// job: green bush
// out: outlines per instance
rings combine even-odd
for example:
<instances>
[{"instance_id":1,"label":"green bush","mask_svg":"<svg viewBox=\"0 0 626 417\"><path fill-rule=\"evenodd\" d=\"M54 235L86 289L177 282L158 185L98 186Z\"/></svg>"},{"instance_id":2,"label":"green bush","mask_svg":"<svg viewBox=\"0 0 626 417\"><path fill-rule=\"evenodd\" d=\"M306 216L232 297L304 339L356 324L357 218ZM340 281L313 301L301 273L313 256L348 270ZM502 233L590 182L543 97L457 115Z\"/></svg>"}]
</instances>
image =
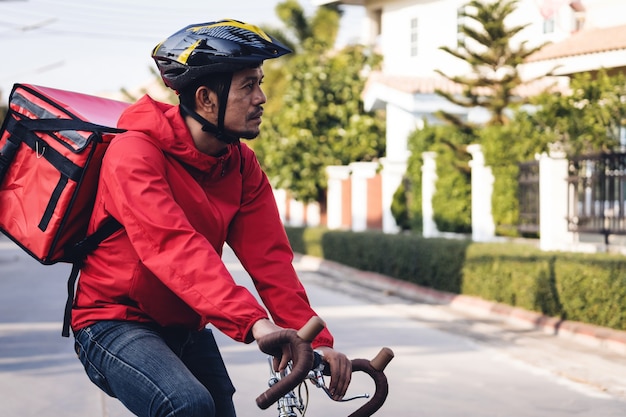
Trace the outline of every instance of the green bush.
<instances>
[{"instance_id":1,"label":"green bush","mask_svg":"<svg viewBox=\"0 0 626 417\"><path fill-rule=\"evenodd\" d=\"M473 243L468 250L463 269L463 280L462 293L554 316L561 315L560 303L558 295L554 290L554 274L553 269L554 255L544 253L530 245Z\"/></svg>"},{"instance_id":2,"label":"green bush","mask_svg":"<svg viewBox=\"0 0 626 417\"><path fill-rule=\"evenodd\" d=\"M285 227L285 229L293 251L299 253L317 257L324 258L324 253L321 244L321 237L326 231L326 229L321 227L313 228L291 227Z\"/></svg>"},{"instance_id":3,"label":"green bush","mask_svg":"<svg viewBox=\"0 0 626 417\"><path fill-rule=\"evenodd\" d=\"M620 255L543 252L533 245L516 243L477 243L466 240L444 239L428 239L408 233L394 235L375 232L330 231L322 228L287 228L287 234L296 252L320 257L362 270L376 272L422 286L457 294L465 294L561 318L622 330L626 330L626 258Z\"/></svg>"},{"instance_id":4,"label":"green bush","mask_svg":"<svg viewBox=\"0 0 626 417\"><path fill-rule=\"evenodd\" d=\"M459 233L471 233L471 176L467 166L457 166L459 156L450 150L444 148L437 154L437 176L436 189L432 201L435 222L439 231ZM468 158L467 154L463 163L467 163Z\"/></svg>"},{"instance_id":5,"label":"green bush","mask_svg":"<svg viewBox=\"0 0 626 417\"><path fill-rule=\"evenodd\" d=\"M564 317L570 320L585 322L622 330L626 330L626 259L619 256L599 255L580 255L574 256L570 254L557 258L555 266L557 287L563 301Z\"/></svg>"},{"instance_id":6,"label":"green bush","mask_svg":"<svg viewBox=\"0 0 626 417\"><path fill-rule=\"evenodd\" d=\"M464 252L470 241L441 239L424 239L412 234L389 235L378 232L350 232L328 231L322 235L322 244L326 258L358 269L375 272L394 277L420 285L434 288L439 290L457 293L460 291L462 262L465 257Z\"/></svg>"},{"instance_id":7,"label":"green bush","mask_svg":"<svg viewBox=\"0 0 626 417\"><path fill-rule=\"evenodd\" d=\"M422 172L423 162L422 153L428 151L436 152L437 175L436 190L432 203L437 227L440 231L465 233L471 231L471 181L468 163L470 156L464 149L469 142L469 137L447 125L430 125L424 121L424 128L413 131L408 139L408 145L410 152L406 174L408 183L402 185L405 189L411 230L415 232L422 232Z\"/></svg>"},{"instance_id":8,"label":"green bush","mask_svg":"<svg viewBox=\"0 0 626 417\"><path fill-rule=\"evenodd\" d=\"M403 180L397 189L394 193L392 200L391 207L391 212L394 218L396 223L400 228L402 230L409 230L411 227L410 217L408 203L408 193L406 187L407 180Z\"/></svg>"}]
</instances>

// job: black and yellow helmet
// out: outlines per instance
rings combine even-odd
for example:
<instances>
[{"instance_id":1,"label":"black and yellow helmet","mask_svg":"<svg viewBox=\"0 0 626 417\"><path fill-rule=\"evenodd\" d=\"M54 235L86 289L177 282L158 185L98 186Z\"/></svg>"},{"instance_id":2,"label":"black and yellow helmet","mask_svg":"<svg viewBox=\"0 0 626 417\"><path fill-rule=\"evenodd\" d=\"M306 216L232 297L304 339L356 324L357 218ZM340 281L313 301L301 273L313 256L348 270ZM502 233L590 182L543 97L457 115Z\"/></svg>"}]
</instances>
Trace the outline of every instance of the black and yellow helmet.
<instances>
[{"instance_id":1,"label":"black and yellow helmet","mask_svg":"<svg viewBox=\"0 0 626 417\"><path fill-rule=\"evenodd\" d=\"M152 56L156 63L165 84L174 90L179 91L191 82L208 74L219 72L233 72L256 65L267 59L276 58L291 52L291 50L256 26L231 19L219 20L221 21L190 25L172 35L159 44L153 49Z\"/></svg>"}]
</instances>

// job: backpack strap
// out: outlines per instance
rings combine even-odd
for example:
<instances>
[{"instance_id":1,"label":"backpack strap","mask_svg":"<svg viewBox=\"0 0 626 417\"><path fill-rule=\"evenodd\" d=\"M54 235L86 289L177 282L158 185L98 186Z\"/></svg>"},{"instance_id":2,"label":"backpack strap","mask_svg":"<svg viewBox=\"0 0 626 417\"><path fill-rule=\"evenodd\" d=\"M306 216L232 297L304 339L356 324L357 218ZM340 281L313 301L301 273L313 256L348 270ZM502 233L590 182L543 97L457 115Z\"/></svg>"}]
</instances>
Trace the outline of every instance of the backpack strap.
<instances>
[{"instance_id":1,"label":"backpack strap","mask_svg":"<svg viewBox=\"0 0 626 417\"><path fill-rule=\"evenodd\" d=\"M123 227L114 217L110 217L105 222L98 230L66 250L65 254L67 259L72 262L72 269L67 284L67 297L63 322L62 337L69 337L69 332L71 321L71 314L74 300L75 286L80 270L83 266L83 262L87 255L97 248L101 242Z\"/></svg>"}]
</instances>

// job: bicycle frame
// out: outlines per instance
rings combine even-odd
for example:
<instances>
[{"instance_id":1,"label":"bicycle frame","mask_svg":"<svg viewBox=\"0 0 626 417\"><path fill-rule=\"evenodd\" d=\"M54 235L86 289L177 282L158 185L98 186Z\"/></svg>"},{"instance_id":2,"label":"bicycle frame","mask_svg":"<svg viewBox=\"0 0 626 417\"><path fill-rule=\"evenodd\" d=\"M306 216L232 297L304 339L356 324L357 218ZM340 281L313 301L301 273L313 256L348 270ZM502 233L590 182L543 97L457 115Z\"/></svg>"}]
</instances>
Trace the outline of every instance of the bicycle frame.
<instances>
[{"instance_id":1,"label":"bicycle frame","mask_svg":"<svg viewBox=\"0 0 626 417\"><path fill-rule=\"evenodd\" d=\"M281 346L288 343L291 347L292 361L286 372L274 372L270 358L271 377L268 384L269 388L256 399L257 405L262 409L266 409L274 403L278 403L279 417L296 417L295 409L302 413L305 409L299 397L295 395L294 389L308 379L315 386L324 390L331 398L325 385L323 376L331 374L318 355L312 351L311 342L315 337L325 326L324 322L318 317L314 317L298 331L292 330L284 330L264 337L258 340L259 348L264 352L275 357L281 356L282 351ZM352 372L363 371L372 378L375 384L375 393L367 402L348 417L368 417L374 414L384 403L388 394L388 384L387 379L383 371L394 355L391 349L385 347L370 361L363 359L352 359ZM370 398L366 395L343 400L347 401L357 398Z\"/></svg>"}]
</instances>

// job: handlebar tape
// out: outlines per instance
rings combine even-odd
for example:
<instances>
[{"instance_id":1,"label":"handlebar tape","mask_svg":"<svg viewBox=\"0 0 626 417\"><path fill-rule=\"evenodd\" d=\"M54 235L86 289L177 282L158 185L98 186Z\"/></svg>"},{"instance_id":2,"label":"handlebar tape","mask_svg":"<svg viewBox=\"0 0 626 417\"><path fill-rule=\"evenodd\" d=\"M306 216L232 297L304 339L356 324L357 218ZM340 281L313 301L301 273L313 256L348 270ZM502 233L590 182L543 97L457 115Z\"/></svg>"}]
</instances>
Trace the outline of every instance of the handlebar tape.
<instances>
[{"instance_id":1,"label":"handlebar tape","mask_svg":"<svg viewBox=\"0 0 626 417\"><path fill-rule=\"evenodd\" d=\"M302 382L306 377L313 366L314 358L313 350L310 343L325 326L325 323L318 317L314 315L297 333L295 330L287 329L272 333L263 337L258 340L259 349L265 353L275 357L280 357L282 354L282 346L289 343L291 350L293 366L291 372L259 396L256 400L257 405L262 409L266 409Z\"/></svg>"},{"instance_id":2,"label":"handlebar tape","mask_svg":"<svg viewBox=\"0 0 626 417\"><path fill-rule=\"evenodd\" d=\"M386 376L381 370L375 369L371 362L365 359L354 359L352 362L352 368L353 372L358 371L362 371L368 374L373 380L375 384L375 392L368 402L347 417L368 417L374 414L384 403L388 394L388 384Z\"/></svg>"}]
</instances>

